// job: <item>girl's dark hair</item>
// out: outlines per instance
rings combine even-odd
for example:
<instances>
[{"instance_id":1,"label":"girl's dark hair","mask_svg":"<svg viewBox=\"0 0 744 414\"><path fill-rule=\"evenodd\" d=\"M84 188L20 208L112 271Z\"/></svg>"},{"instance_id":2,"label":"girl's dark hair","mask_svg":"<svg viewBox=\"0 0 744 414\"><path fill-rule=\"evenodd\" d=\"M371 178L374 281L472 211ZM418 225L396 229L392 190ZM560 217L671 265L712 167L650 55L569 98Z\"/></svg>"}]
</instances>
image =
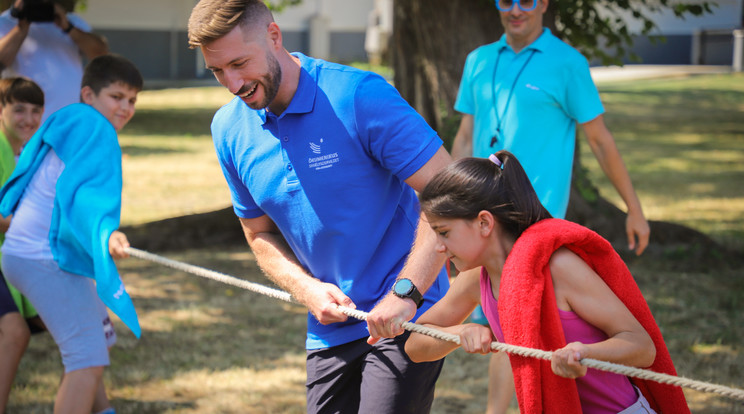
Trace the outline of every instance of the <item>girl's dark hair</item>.
<instances>
[{"instance_id":1,"label":"girl's dark hair","mask_svg":"<svg viewBox=\"0 0 744 414\"><path fill-rule=\"evenodd\" d=\"M89 86L97 95L103 89L114 83L121 83L141 92L143 86L143 79L140 72L132 62L122 56L115 54L105 54L97 57L91 60L85 67L82 79L81 87Z\"/></svg>"},{"instance_id":2,"label":"girl's dark hair","mask_svg":"<svg viewBox=\"0 0 744 414\"><path fill-rule=\"evenodd\" d=\"M44 107L44 94L41 88L34 82L26 78L18 77L0 79L0 105L4 106L13 103L28 103Z\"/></svg>"},{"instance_id":3,"label":"girl's dark hair","mask_svg":"<svg viewBox=\"0 0 744 414\"><path fill-rule=\"evenodd\" d=\"M475 219L481 210L489 211L498 221L504 230L516 239L531 225L543 219L551 218L550 214L540 202L523 168L515 156L506 150L502 150L493 155L501 161L501 166L486 158L464 158L454 162L435 175L419 195L421 207L423 213L445 218L464 219Z\"/></svg>"}]
</instances>

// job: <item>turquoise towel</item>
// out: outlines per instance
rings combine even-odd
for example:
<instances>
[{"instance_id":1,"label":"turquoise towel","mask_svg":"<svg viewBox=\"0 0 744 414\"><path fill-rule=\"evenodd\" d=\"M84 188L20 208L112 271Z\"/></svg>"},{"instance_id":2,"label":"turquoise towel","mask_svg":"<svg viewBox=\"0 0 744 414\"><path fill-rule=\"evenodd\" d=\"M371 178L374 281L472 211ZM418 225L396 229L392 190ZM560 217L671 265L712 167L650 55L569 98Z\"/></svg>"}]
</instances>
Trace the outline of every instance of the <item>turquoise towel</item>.
<instances>
[{"instance_id":1,"label":"turquoise towel","mask_svg":"<svg viewBox=\"0 0 744 414\"><path fill-rule=\"evenodd\" d=\"M56 194L49 237L53 255L60 268L68 272L95 279L98 294L106 306L114 312L139 339L141 332L135 308L125 289L108 249L108 241L111 233L119 227L122 183L121 153L116 132L110 122L91 106L84 104L72 104L52 114L26 145L12 175L0 191L0 213L4 216L14 213L26 187L51 147L66 165L56 185Z\"/></svg>"}]
</instances>

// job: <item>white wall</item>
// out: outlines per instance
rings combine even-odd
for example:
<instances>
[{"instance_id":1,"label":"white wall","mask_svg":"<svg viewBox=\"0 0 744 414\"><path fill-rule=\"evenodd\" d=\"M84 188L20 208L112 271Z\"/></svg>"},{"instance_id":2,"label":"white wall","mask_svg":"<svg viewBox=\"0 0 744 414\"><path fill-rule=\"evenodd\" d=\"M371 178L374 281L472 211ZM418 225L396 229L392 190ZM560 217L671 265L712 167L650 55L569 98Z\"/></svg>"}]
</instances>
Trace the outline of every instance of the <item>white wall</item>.
<instances>
[{"instance_id":1,"label":"white wall","mask_svg":"<svg viewBox=\"0 0 744 414\"><path fill-rule=\"evenodd\" d=\"M88 0L87 10L80 14L95 28L131 30L169 30L173 29L186 30L188 18L197 0ZM374 0L303 0L301 4L287 8L281 13L275 14L275 19L284 31L308 31L311 17L321 14L329 19L329 31L340 32L344 31L357 32L365 32L367 24L367 16L374 6Z\"/></svg>"},{"instance_id":2,"label":"white wall","mask_svg":"<svg viewBox=\"0 0 744 414\"><path fill-rule=\"evenodd\" d=\"M329 19L329 30L334 31L362 32L366 30L368 13L374 8L374 0L303 0L301 4L284 9L281 13L275 15L275 20L282 30L291 30L300 31L309 29L309 21L312 16L323 15Z\"/></svg>"},{"instance_id":3,"label":"white wall","mask_svg":"<svg viewBox=\"0 0 744 414\"><path fill-rule=\"evenodd\" d=\"M196 1L194 0L90 0L87 3L87 9L80 13L86 21L92 25L94 29L146 30L186 30L189 15Z\"/></svg>"}]
</instances>

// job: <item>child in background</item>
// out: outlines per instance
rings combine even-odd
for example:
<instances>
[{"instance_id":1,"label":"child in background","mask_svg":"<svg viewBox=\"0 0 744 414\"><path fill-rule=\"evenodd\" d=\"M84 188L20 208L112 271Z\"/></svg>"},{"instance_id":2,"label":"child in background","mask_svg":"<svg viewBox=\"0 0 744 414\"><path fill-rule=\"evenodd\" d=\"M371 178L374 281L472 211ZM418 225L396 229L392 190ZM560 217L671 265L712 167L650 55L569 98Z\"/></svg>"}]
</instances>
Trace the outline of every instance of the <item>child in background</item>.
<instances>
[{"instance_id":1,"label":"child in background","mask_svg":"<svg viewBox=\"0 0 744 414\"><path fill-rule=\"evenodd\" d=\"M15 170L5 186L0 191L0 215L14 214L2 250L2 269L8 281L18 288L35 306L60 350L65 371L55 401L55 412L66 413L114 412L111 407L94 407L94 403L100 396L104 366L109 365L108 347L116 338L109 322L106 326L101 321L107 318L106 305L139 337L140 330L135 311L112 259L126 257L128 242L125 235L118 231L121 201L121 152L116 133L133 117L136 98L143 85L141 74L130 61L114 54L94 58L85 68L81 91L82 103L69 105L52 114L24 148Z\"/></svg>"},{"instance_id":2,"label":"child in background","mask_svg":"<svg viewBox=\"0 0 744 414\"><path fill-rule=\"evenodd\" d=\"M439 240L438 250L447 254L459 271L481 267L480 275L456 278L446 296L419 318L418 322L460 336L462 347L466 352L488 354L494 337L505 343L554 351L551 362L509 354L520 410L529 413L649 413L654 411L681 413L690 412L680 387L634 379L581 366L580 359L591 358L673 374L675 370L661 334L641 293L625 265L608 242L592 231L574 223L552 218L539 201L520 163L509 151L500 151L487 159L469 158L458 160L436 175L420 194L421 207ZM440 359L459 346L414 332L406 343L406 353L416 362ZM464 322L478 303L482 306L491 328Z\"/></svg>"},{"instance_id":3,"label":"child in background","mask_svg":"<svg viewBox=\"0 0 744 414\"><path fill-rule=\"evenodd\" d=\"M40 126L44 105L44 94L40 87L33 81L23 78L0 79L0 187L7 181L16 165L16 160L22 148ZM26 319L39 321L35 311L28 301L11 286L7 285L0 271L0 413L4 413L12 383L22 356L29 342L30 334ZM10 223L10 218L0 217L0 245Z\"/></svg>"}]
</instances>

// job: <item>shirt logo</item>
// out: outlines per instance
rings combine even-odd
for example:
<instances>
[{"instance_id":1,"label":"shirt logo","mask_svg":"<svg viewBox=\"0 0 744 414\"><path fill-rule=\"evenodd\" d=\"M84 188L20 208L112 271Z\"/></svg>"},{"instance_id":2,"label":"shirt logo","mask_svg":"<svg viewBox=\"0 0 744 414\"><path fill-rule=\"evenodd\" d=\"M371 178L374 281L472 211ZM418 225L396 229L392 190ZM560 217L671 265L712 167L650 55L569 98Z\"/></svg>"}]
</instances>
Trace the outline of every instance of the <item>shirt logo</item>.
<instances>
[{"instance_id":1,"label":"shirt logo","mask_svg":"<svg viewBox=\"0 0 744 414\"><path fill-rule=\"evenodd\" d=\"M535 86L529 83L528 82L525 86L530 89L533 90L538 91L541 89L537 86Z\"/></svg>"},{"instance_id":2,"label":"shirt logo","mask_svg":"<svg viewBox=\"0 0 744 414\"><path fill-rule=\"evenodd\" d=\"M308 157L308 167L317 171L320 170L333 167L335 163L339 162L339 154L336 152L329 154L323 155L321 145L325 141L321 137L319 145L313 142L308 143L313 154L317 154L317 157Z\"/></svg>"},{"instance_id":3,"label":"shirt logo","mask_svg":"<svg viewBox=\"0 0 744 414\"><path fill-rule=\"evenodd\" d=\"M311 151L316 154L320 154L321 152L321 146L312 142L309 143ZM321 143L321 145L323 141L322 137L320 140Z\"/></svg>"}]
</instances>

